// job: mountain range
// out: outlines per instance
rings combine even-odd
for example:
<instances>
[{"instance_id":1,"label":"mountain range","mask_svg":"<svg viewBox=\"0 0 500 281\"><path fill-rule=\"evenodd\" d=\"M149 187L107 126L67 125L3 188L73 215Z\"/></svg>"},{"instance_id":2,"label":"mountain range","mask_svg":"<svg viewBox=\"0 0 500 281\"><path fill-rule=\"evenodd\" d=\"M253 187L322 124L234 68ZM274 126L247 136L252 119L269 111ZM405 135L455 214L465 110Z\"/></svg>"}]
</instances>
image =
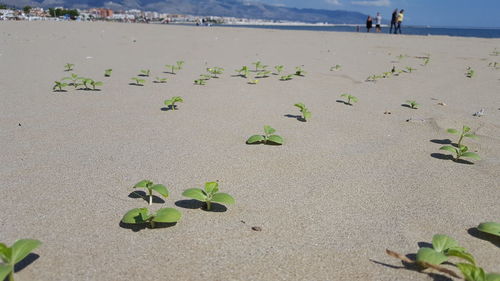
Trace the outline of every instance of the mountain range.
<instances>
[{"instance_id":1,"label":"mountain range","mask_svg":"<svg viewBox=\"0 0 500 281\"><path fill-rule=\"evenodd\" d=\"M199 16L219 16L243 18L308 22L308 23L325 22L337 24L355 24L365 22L367 15L358 12L335 10L311 9L303 9L271 5L255 1L239 0L0 0L0 3L21 7L28 5L36 7L42 7L46 8L60 6L67 8L95 8L102 7L114 10L138 9L146 11L155 11L163 13L184 14Z\"/></svg>"}]
</instances>

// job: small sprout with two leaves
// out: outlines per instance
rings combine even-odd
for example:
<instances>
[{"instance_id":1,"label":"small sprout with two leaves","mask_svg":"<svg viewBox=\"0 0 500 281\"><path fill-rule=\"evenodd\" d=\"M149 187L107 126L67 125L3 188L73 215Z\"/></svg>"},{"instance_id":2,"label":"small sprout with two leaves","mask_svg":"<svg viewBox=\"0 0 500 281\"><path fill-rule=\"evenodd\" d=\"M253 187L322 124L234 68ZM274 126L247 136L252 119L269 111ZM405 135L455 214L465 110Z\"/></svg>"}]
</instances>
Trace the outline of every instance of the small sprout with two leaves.
<instances>
[{"instance_id":1,"label":"small sprout with two leaves","mask_svg":"<svg viewBox=\"0 0 500 281\"><path fill-rule=\"evenodd\" d=\"M106 69L104 73L105 78L106 77L110 77L112 73L112 69Z\"/></svg>"},{"instance_id":2,"label":"small sprout with two leaves","mask_svg":"<svg viewBox=\"0 0 500 281\"><path fill-rule=\"evenodd\" d=\"M455 134L460 136L456 146L443 146L439 149L441 150L445 150L454 153L455 155L454 161L458 161L461 157L473 158L472 159L480 160L480 159L479 155L473 152L469 152L467 146L462 144L464 137L467 138L477 138L476 134L470 133L469 133L471 129L467 126L463 126L462 130L460 133L458 130L454 129L447 129L447 133Z\"/></svg>"},{"instance_id":3,"label":"small sprout with two leaves","mask_svg":"<svg viewBox=\"0 0 500 281\"><path fill-rule=\"evenodd\" d=\"M146 70L140 70L141 75L140 73L139 76L144 76L149 77L150 75L150 70L148 69Z\"/></svg>"},{"instance_id":4,"label":"small sprout with two leaves","mask_svg":"<svg viewBox=\"0 0 500 281\"><path fill-rule=\"evenodd\" d=\"M95 81L92 79L88 79L89 81L88 80L89 84L93 87L93 90L99 90L95 88L98 86L102 86L103 84L103 82L101 81Z\"/></svg>"},{"instance_id":5,"label":"small sprout with two leaves","mask_svg":"<svg viewBox=\"0 0 500 281\"><path fill-rule=\"evenodd\" d=\"M275 145L281 145L285 142L281 136L273 134L277 131L273 128L265 124L264 129L264 135L254 135L249 138L246 142L248 144L259 144L261 143Z\"/></svg>"},{"instance_id":6,"label":"small sprout with two leaves","mask_svg":"<svg viewBox=\"0 0 500 281\"><path fill-rule=\"evenodd\" d=\"M500 237L500 223L494 222L484 222L480 224L479 225L477 228L479 231L493 235Z\"/></svg>"},{"instance_id":7,"label":"small sprout with two leaves","mask_svg":"<svg viewBox=\"0 0 500 281\"><path fill-rule=\"evenodd\" d=\"M341 97L343 97L347 98L347 101L343 103L347 104L345 105L351 105L351 107L353 102L358 102L358 98L349 94L342 94Z\"/></svg>"},{"instance_id":8,"label":"small sprout with two leaves","mask_svg":"<svg viewBox=\"0 0 500 281\"><path fill-rule=\"evenodd\" d=\"M176 74L176 72L174 71L179 70L181 69L176 65L165 65L165 67L170 69L170 73L172 74Z\"/></svg>"},{"instance_id":9,"label":"small sprout with two leaves","mask_svg":"<svg viewBox=\"0 0 500 281\"><path fill-rule=\"evenodd\" d=\"M500 64L497 62L490 62L488 65L488 67L490 67L494 69L500 69Z\"/></svg>"},{"instance_id":10,"label":"small sprout with two leaves","mask_svg":"<svg viewBox=\"0 0 500 281\"><path fill-rule=\"evenodd\" d=\"M276 70L276 75L280 75L283 71L284 70L284 66L282 65L277 65L273 68Z\"/></svg>"},{"instance_id":11,"label":"small sprout with two leaves","mask_svg":"<svg viewBox=\"0 0 500 281\"><path fill-rule=\"evenodd\" d=\"M471 78L475 76L475 71L469 66L467 66L465 76L469 78Z\"/></svg>"},{"instance_id":12,"label":"small sprout with two leaves","mask_svg":"<svg viewBox=\"0 0 500 281\"><path fill-rule=\"evenodd\" d=\"M247 78L249 74L250 71L248 67L246 66L242 66L242 68L238 70L235 70L239 75L245 78Z\"/></svg>"},{"instance_id":13,"label":"small sprout with two leaves","mask_svg":"<svg viewBox=\"0 0 500 281\"><path fill-rule=\"evenodd\" d=\"M165 83L167 82L167 78L164 78L156 77L154 81L152 82L157 83Z\"/></svg>"},{"instance_id":14,"label":"small sprout with two leaves","mask_svg":"<svg viewBox=\"0 0 500 281\"><path fill-rule=\"evenodd\" d=\"M260 61L258 61L251 64L255 65L255 70L257 73L257 71L266 69L268 67L267 65L263 65Z\"/></svg>"},{"instance_id":15,"label":"small sprout with two leaves","mask_svg":"<svg viewBox=\"0 0 500 281\"><path fill-rule=\"evenodd\" d=\"M202 78L194 80L194 84L197 85L206 85L206 79L200 79Z\"/></svg>"},{"instance_id":16,"label":"small sprout with two leaves","mask_svg":"<svg viewBox=\"0 0 500 281\"><path fill-rule=\"evenodd\" d=\"M169 193L167 189L164 185L160 184L155 184L151 181L147 180L143 180L135 184L133 188L144 188L148 190L149 201L149 205L152 205L153 201L153 191L155 191L161 195L165 198L169 197Z\"/></svg>"},{"instance_id":17,"label":"small sprout with two leaves","mask_svg":"<svg viewBox=\"0 0 500 281\"><path fill-rule=\"evenodd\" d=\"M72 72L71 76L62 78L62 80L69 80L72 82L68 84L72 86L76 89L78 86L82 85L78 82L85 78L81 77L80 78L77 74L73 73Z\"/></svg>"},{"instance_id":18,"label":"small sprout with two leaves","mask_svg":"<svg viewBox=\"0 0 500 281\"><path fill-rule=\"evenodd\" d=\"M337 64L334 66L330 67L330 71L337 71L341 69L341 65Z\"/></svg>"},{"instance_id":19,"label":"small sprout with two leaves","mask_svg":"<svg viewBox=\"0 0 500 281\"><path fill-rule=\"evenodd\" d=\"M255 77L264 78L268 77L271 72L272 71L266 70L264 70L259 72L255 75L257 76Z\"/></svg>"},{"instance_id":20,"label":"small sprout with two leaves","mask_svg":"<svg viewBox=\"0 0 500 281\"><path fill-rule=\"evenodd\" d=\"M282 81L286 81L294 79L293 78L293 74L288 74L290 75L284 75L280 77L281 82Z\"/></svg>"},{"instance_id":21,"label":"small sprout with two leaves","mask_svg":"<svg viewBox=\"0 0 500 281\"><path fill-rule=\"evenodd\" d=\"M295 74L297 76L305 76L306 72L303 70L301 66L298 66L294 69L296 69Z\"/></svg>"},{"instance_id":22,"label":"small sprout with two leaves","mask_svg":"<svg viewBox=\"0 0 500 281\"><path fill-rule=\"evenodd\" d=\"M185 62L181 60L182 61L177 61L176 63L178 71L179 70L181 70L182 69Z\"/></svg>"},{"instance_id":23,"label":"small sprout with two leaves","mask_svg":"<svg viewBox=\"0 0 500 281\"><path fill-rule=\"evenodd\" d=\"M183 102L183 101L182 97L178 96L175 96L170 99L164 101L164 104L169 108L172 110L176 110L176 106L175 103L179 102Z\"/></svg>"},{"instance_id":24,"label":"small sprout with two leaves","mask_svg":"<svg viewBox=\"0 0 500 281\"><path fill-rule=\"evenodd\" d=\"M415 70L417 69L411 67L407 66L407 68L406 66L404 72L411 73Z\"/></svg>"},{"instance_id":25,"label":"small sprout with two leaves","mask_svg":"<svg viewBox=\"0 0 500 281\"><path fill-rule=\"evenodd\" d=\"M448 261L448 257L452 256L464 259L465 260L474 265L475 265L475 259L471 254L467 252L465 248L459 246L458 242L454 239L446 235L438 234L433 236L432 243L432 248L426 247L421 247L417 253L416 258L417 263L421 263L424 262L429 264L438 265L444 262Z\"/></svg>"},{"instance_id":26,"label":"small sprout with two leaves","mask_svg":"<svg viewBox=\"0 0 500 281\"><path fill-rule=\"evenodd\" d=\"M60 81L54 81L55 85L53 87L53 91L60 92L62 92L66 90L62 89L68 86L68 84Z\"/></svg>"},{"instance_id":27,"label":"small sprout with two leaves","mask_svg":"<svg viewBox=\"0 0 500 281\"><path fill-rule=\"evenodd\" d=\"M136 209L129 210L123 217L121 221L127 224L149 224L150 228L155 228L157 223L175 223L179 221L182 215L177 209L173 208L163 208L159 209L156 213L149 213L149 208L134 208Z\"/></svg>"},{"instance_id":28,"label":"small sprout with two leaves","mask_svg":"<svg viewBox=\"0 0 500 281\"><path fill-rule=\"evenodd\" d=\"M130 83L137 86L144 86L145 80L137 77L134 77L130 79L134 81L134 83Z\"/></svg>"},{"instance_id":29,"label":"small sprout with two leaves","mask_svg":"<svg viewBox=\"0 0 500 281\"><path fill-rule=\"evenodd\" d=\"M418 109L419 105L416 101L411 100L407 100L406 102L409 107L413 109Z\"/></svg>"},{"instance_id":30,"label":"small sprout with two leaves","mask_svg":"<svg viewBox=\"0 0 500 281\"><path fill-rule=\"evenodd\" d=\"M65 71L72 71L74 67L74 64L68 63L63 67L65 67Z\"/></svg>"},{"instance_id":31,"label":"small sprout with two leaves","mask_svg":"<svg viewBox=\"0 0 500 281\"><path fill-rule=\"evenodd\" d=\"M99 90L95 88L98 86L102 86L103 84L104 83L100 81L96 81L90 78L80 78L81 81L83 86L84 86L84 90L90 90L90 87L88 86L92 86L93 91L94 90Z\"/></svg>"},{"instance_id":32,"label":"small sprout with two leaves","mask_svg":"<svg viewBox=\"0 0 500 281\"><path fill-rule=\"evenodd\" d=\"M207 70L212 76L212 78L219 78L218 75L221 75L223 73L224 69L220 67L213 67L211 68L207 68Z\"/></svg>"},{"instance_id":33,"label":"small sprout with two leaves","mask_svg":"<svg viewBox=\"0 0 500 281\"><path fill-rule=\"evenodd\" d=\"M214 202L228 204L234 204L235 202L234 198L228 194L219 192L218 182L206 182L204 189L197 188L193 188L185 190L182 194L183 196L204 202L206 203L206 209L211 211L212 207L211 203Z\"/></svg>"},{"instance_id":34,"label":"small sprout with two leaves","mask_svg":"<svg viewBox=\"0 0 500 281\"><path fill-rule=\"evenodd\" d=\"M298 107L300 111L302 114L302 118L305 122L306 121L311 118L312 114L306 107L303 103L297 103L293 105L297 107Z\"/></svg>"},{"instance_id":35,"label":"small sprout with two leaves","mask_svg":"<svg viewBox=\"0 0 500 281\"><path fill-rule=\"evenodd\" d=\"M32 239L19 239L10 247L3 243L0 243L0 258L3 262L0 266L0 280L4 280L8 277L8 281L14 281L14 277L15 265L20 262L28 256L31 252L42 244L40 241Z\"/></svg>"}]
</instances>

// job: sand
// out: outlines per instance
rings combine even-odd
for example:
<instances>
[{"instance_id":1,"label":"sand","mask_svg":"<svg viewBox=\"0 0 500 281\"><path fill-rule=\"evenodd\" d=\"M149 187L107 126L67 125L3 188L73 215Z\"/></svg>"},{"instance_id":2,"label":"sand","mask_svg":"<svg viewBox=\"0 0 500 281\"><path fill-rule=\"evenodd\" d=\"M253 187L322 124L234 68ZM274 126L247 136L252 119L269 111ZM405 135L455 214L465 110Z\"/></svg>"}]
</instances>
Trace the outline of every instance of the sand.
<instances>
[{"instance_id":1,"label":"sand","mask_svg":"<svg viewBox=\"0 0 500 281\"><path fill-rule=\"evenodd\" d=\"M500 61L500 57L490 56L495 47L500 48L500 39L272 30L105 23L0 22L0 124L1 186L0 241L9 244L20 238L36 238L43 242L31 264L17 273L16 280L439 280L448 280L441 276L403 269L401 262L384 254L386 248L405 254L416 253L422 241L429 243L435 233L453 236L476 257L479 265L489 272L500 272L499 241L480 238L473 230L481 221L500 221L500 71L488 68L488 62ZM150 208L177 207L184 216L174 227L134 231L120 226L121 217L129 209L148 206L144 200L128 197L133 185L144 178L167 185L172 195L162 203L156 203ZM235 196L237 203L221 213L187 208L181 191L218 179L221 190ZM472 164L452 162L439 149L443 142L457 139L445 130L468 125L480 138L464 142L483 159ZM258 60L270 66L283 63L287 74L302 64L307 76L284 82L272 75L251 86L233 71ZM52 82L68 75L63 66L69 62L75 64L74 73L105 82L100 91L71 90L62 93L52 92ZM245 145L248 136L262 132L263 125L272 125L285 140L284 146ZM213 65L225 68L222 78L209 80L206 86L193 86L193 80ZM418 69L412 73L365 83L367 76L388 71L394 66L399 69L409 66ZM314 117L304 123L285 115L298 115L295 102L305 102ZM151 69L152 75L143 87L128 85L141 69ZM163 101L175 95L185 98L176 111L162 111ZM176 75L164 73L166 65L184 59L185 67ZM343 92L359 97L359 102L350 107L338 101ZM411 98L421 105L417 111L400 105ZM431 62L425 67L417 56L431 55ZM471 79L464 76L468 65L478 74ZM169 78L166 84L151 83L156 76ZM471 115L483 107L486 113L482 118ZM111 78L102 77L106 68L114 69ZM342 65L341 71L329 71L334 64ZM410 56L399 61L400 53ZM262 231L252 231L253 226L261 227Z\"/></svg>"}]
</instances>

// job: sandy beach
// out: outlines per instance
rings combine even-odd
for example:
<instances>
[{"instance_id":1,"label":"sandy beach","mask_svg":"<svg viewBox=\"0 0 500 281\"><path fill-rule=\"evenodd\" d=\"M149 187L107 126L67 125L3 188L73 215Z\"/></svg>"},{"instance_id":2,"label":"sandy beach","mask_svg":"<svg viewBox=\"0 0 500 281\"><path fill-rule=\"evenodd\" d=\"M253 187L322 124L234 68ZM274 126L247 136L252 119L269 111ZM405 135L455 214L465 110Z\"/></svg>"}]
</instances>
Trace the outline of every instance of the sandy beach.
<instances>
[{"instance_id":1,"label":"sandy beach","mask_svg":"<svg viewBox=\"0 0 500 281\"><path fill-rule=\"evenodd\" d=\"M430 243L434 234L446 234L456 239L475 256L479 265L489 272L500 272L499 241L480 239L471 229L485 221L500 221L500 71L487 66L491 62L500 62L500 56L489 55L496 48L500 49L500 39L274 30L109 23L45 22L0 22L0 159L0 242L11 244L19 238L35 238L44 244L33 252L40 256L16 275L16 280L380 280L450 280L435 272L422 273L404 268L401 262L385 254L387 248L403 254L415 254L422 242ZM150 210L175 206L184 217L173 227L134 231L120 226L120 219L129 209L148 206L145 200L129 197L134 184L145 178L167 186L171 194L163 203L154 203ZM237 201L223 212L207 212L186 203L181 191L218 180L221 191L231 194ZM446 132L447 127L459 129L466 124L480 138L463 141L483 158L466 163L452 162L439 147L458 138ZM274 74L252 86L234 71L257 60L269 66L284 65L286 75L301 65L308 74L283 82ZM68 86L67 92L52 92L53 82L72 73L104 82L99 91L75 90ZM283 146L245 145L246 138L262 132L264 125L270 125L286 140ZM210 79L204 87L192 84L210 66L226 69L219 79ZM365 82L368 76L389 71L411 67L417 70L374 82ZM304 102L314 117L303 123L292 116L299 114L293 103ZM163 111L163 101L176 95L184 98L177 111ZM141 69L152 70L144 86L128 85ZM356 96L360 100L351 107L339 101L343 92ZM164 65L184 60L184 68L172 76ZM416 100L421 106L416 110L401 105L407 100ZM476 71L473 79L464 76L468 65ZM154 77L167 77L167 83L153 83ZM64 72L65 63L75 64L74 71ZM428 55L432 58L426 67L420 57ZM104 69L113 68L112 77L104 77ZM484 117L471 116L484 107ZM336 64L343 66L339 71L329 71ZM263 231L251 230L256 225Z\"/></svg>"}]
</instances>

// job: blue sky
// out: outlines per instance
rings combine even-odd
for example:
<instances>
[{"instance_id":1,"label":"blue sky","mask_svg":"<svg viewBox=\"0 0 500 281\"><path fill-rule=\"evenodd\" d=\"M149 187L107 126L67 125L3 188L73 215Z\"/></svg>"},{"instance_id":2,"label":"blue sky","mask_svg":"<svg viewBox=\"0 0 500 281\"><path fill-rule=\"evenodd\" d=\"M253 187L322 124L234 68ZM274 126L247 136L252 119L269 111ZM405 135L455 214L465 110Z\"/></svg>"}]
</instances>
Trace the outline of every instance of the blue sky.
<instances>
[{"instance_id":1,"label":"blue sky","mask_svg":"<svg viewBox=\"0 0 500 281\"><path fill-rule=\"evenodd\" d=\"M260 0L260 2L277 5L283 5L289 7L308 8L357 11L374 16L379 11L384 19L388 19L395 8L405 9L405 20L404 24L413 25L448 26L467 27L500 27L500 0Z\"/></svg>"}]
</instances>

